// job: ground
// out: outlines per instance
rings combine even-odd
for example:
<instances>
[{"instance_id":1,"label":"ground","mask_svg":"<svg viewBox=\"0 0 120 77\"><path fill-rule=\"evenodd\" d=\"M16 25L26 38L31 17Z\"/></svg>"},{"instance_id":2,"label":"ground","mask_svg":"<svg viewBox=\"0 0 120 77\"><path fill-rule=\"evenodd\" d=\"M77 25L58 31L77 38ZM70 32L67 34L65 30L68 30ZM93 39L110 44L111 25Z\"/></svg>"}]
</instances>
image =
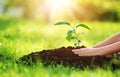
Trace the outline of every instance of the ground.
<instances>
[{"instance_id":1,"label":"ground","mask_svg":"<svg viewBox=\"0 0 120 77\"><path fill-rule=\"evenodd\" d=\"M120 75L120 69L112 71L108 65L108 68L97 68L90 70L92 69L87 68L84 70L67 67L63 67L62 65L59 65L56 67L47 66L49 67L43 67L42 63L39 62L35 64L32 65L34 66L28 66L21 64L17 64L15 60L16 60L23 56L32 52L36 52L40 51L44 49L51 49L58 48L62 46L66 46L73 45L73 43L69 43L65 38L66 34L65 35L66 29L69 27L55 26L52 24L46 25L46 23L28 21L24 20L12 19L0 19L0 54L7 58L0 57L0 77L119 77ZM86 24L91 28L91 31L83 30L85 34L84 35L82 38L84 40L82 44L89 47L105 39L115 33L120 31L120 23L116 22L80 22Z\"/></svg>"}]
</instances>

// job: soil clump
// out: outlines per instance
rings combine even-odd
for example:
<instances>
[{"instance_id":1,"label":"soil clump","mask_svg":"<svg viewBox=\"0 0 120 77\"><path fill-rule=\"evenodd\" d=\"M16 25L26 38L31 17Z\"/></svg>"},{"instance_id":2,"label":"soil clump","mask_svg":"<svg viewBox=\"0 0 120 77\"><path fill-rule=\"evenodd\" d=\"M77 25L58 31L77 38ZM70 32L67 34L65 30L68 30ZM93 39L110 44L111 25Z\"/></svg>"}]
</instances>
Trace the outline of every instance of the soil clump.
<instances>
[{"instance_id":1,"label":"soil clump","mask_svg":"<svg viewBox=\"0 0 120 77\"><path fill-rule=\"evenodd\" d=\"M110 55L100 56L79 56L73 53L72 50L75 49L85 48L85 46L74 47L68 46L70 47L63 47L52 50L44 50L39 52L35 52L24 56L21 58L19 59L25 62L27 61L30 65L30 62L33 62L34 63L38 61L42 61L42 62L45 66L49 65L53 65L56 66L58 64L62 64L64 66L77 67L78 69L78 67L82 69L86 67L92 68L96 67L100 67L107 66L108 64L112 66L112 68L118 68L118 65L120 68L120 63L116 61L113 61L113 57L114 55L117 59L117 60L119 59L120 61L120 56L117 54Z\"/></svg>"}]
</instances>

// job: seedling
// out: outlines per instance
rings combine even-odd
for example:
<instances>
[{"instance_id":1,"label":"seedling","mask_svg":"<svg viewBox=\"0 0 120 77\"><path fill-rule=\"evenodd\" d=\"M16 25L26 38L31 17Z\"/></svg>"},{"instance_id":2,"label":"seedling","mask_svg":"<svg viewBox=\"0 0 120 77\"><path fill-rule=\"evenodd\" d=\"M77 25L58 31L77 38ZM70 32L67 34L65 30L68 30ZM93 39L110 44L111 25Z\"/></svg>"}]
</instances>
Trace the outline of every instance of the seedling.
<instances>
[{"instance_id":1,"label":"seedling","mask_svg":"<svg viewBox=\"0 0 120 77\"><path fill-rule=\"evenodd\" d=\"M68 22L58 22L54 25L66 25L70 27L70 28L67 32L66 40L70 41L74 40L75 41L74 44L75 46L79 46L82 41L80 38L80 35L85 33L81 32L81 33L77 31L77 29L82 27L89 30L91 29L86 25L84 24L72 25Z\"/></svg>"}]
</instances>

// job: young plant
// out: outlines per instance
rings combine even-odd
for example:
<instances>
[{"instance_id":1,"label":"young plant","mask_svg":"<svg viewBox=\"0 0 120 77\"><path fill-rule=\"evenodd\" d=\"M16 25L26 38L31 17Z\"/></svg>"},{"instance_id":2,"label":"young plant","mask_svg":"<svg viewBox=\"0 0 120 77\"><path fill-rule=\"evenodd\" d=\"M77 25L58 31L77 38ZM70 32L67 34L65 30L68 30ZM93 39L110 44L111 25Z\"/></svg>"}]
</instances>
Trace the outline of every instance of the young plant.
<instances>
[{"instance_id":1,"label":"young plant","mask_svg":"<svg viewBox=\"0 0 120 77\"><path fill-rule=\"evenodd\" d=\"M75 40L73 41L75 41L74 44L75 46L79 46L82 41L79 36L81 36L79 35L84 33L82 32L83 33L77 32L78 27L79 28L82 27L89 30L91 29L86 25L84 24L72 25L68 22L58 22L54 25L66 25L71 27L72 28L68 30L67 33L66 39L69 41Z\"/></svg>"}]
</instances>

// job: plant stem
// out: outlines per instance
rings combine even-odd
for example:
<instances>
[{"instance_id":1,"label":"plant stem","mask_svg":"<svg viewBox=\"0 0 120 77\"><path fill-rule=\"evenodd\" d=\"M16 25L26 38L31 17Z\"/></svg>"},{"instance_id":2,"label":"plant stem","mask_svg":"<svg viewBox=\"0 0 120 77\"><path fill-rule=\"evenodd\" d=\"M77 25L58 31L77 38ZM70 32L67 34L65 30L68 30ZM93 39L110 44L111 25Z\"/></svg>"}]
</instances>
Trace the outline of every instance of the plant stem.
<instances>
[{"instance_id":1,"label":"plant stem","mask_svg":"<svg viewBox=\"0 0 120 77\"><path fill-rule=\"evenodd\" d=\"M76 37L77 42L77 46L79 46L79 42L78 35L75 28L73 26L73 30Z\"/></svg>"}]
</instances>

